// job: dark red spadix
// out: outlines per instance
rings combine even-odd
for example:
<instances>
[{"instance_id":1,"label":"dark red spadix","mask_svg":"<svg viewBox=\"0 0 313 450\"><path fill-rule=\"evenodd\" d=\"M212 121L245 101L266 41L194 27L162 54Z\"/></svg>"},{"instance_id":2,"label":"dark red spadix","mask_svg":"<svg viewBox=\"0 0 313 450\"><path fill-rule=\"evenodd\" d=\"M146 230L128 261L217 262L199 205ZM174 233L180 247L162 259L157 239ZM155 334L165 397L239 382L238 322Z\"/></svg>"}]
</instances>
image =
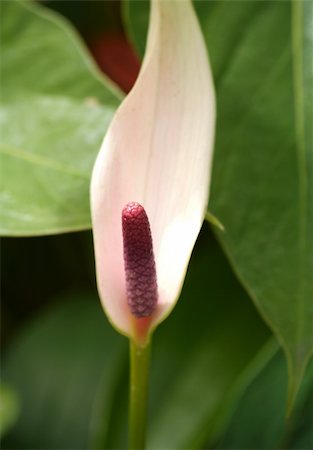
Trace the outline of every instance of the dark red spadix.
<instances>
[{"instance_id":1,"label":"dark red spadix","mask_svg":"<svg viewBox=\"0 0 313 450\"><path fill-rule=\"evenodd\" d=\"M124 253L124 262L126 281L127 300L132 314L139 318L151 316L156 307L158 297L156 273L151 232L147 215L143 207L139 203L131 202L124 207L122 213L122 225Z\"/></svg>"}]
</instances>

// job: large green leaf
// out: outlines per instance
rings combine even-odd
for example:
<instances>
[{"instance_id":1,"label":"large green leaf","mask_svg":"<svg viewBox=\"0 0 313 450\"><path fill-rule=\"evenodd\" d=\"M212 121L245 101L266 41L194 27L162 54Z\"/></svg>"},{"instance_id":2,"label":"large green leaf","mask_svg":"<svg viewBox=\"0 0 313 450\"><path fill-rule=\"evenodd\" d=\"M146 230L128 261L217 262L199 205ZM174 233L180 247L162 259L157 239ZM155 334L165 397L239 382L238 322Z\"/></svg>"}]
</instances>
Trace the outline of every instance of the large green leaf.
<instances>
[{"instance_id":1,"label":"large green leaf","mask_svg":"<svg viewBox=\"0 0 313 450\"><path fill-rule=\"evenodd\" d=\"M289 372L289 399L291 404L298 388L305 367L313 348L313 319L312 315L313 287L313 191L312 145L313 69L312 63L313 45L313 2L301 1L291 2L194 2L209 50L217 88L218 117L215 155L210 206L226 228L226 233L219 233L219 238L237 274L265 319L276 333L286 352ZM148 14L147 2L131 2L126 16L132 29L131 35L140 52L146 31Z\"/></svg>"},{"instance_id":2,"label":"large green leaf","mask_svg":"<svg viewBox=\"0 0 313 450\"><path fill-rule=\"evenodd\" d=\"M89 203L89 183L92 166L109 122L119 102L120 94L110 83L99 74L76 34L66 22L55 14L37 5L11 0L2 3L1 45L2 103L0 116L1 130L1 143L0 147L1 163L0 232L5 235L28 235L49 234L86 228L90 228Z\"/></svg>"},{"instance_id":3,"label":"large green leaf","mask_svg":"<svg viewBox=\"0 0 313 450\"><path fill-rule=\"evenodd\" d=\"M289 400L291 404L297 390L306 364L313 348L313 319L312 312L313 290L313 226L312 129L313 81L312 60L313 44L312 27L313 15L312 2L296 2L292 4L288 2L271 2L264 5L262 10L246 29L244 36L220 83L219 90L219 108L221 112L221 120L217 135L217 152L212 193L212 209L221 219L227 231L220 238L236 270L262 314L276 332L286 352L289 372Z\"/></svg>"}]
</instances>

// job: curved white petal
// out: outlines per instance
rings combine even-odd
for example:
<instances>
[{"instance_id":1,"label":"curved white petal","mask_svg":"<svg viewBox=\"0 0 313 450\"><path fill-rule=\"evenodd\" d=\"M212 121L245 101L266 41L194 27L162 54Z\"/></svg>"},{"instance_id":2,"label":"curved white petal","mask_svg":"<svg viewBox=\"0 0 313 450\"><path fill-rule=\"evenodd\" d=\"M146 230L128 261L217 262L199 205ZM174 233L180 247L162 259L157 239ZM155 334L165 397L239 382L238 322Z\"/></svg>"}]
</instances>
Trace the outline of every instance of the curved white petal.
<instances>
[{"instance_id":1,"label":"curved white petal","mask_svg":"<svg viewBox=\"0 0 313 450\"><path fill-rule=\"evenodd\" d=\"M208 199L213 146L215 115L215 96L206 49L192 5L189 0L174 0L168 1L152 0L147 48L140 74L134 87L117 111L104 140L93 171L91 189L91 201L98 288L103 306L111 322L124 334L133 336L134 319L129 312L126 299L121 222L121 210L129 202L134 201L143 204L149 217L153 240L159 292L159 304L151 323L152 327L169 313L178 298L193 247L202 223Z\"/></svg>"}]
</instances>

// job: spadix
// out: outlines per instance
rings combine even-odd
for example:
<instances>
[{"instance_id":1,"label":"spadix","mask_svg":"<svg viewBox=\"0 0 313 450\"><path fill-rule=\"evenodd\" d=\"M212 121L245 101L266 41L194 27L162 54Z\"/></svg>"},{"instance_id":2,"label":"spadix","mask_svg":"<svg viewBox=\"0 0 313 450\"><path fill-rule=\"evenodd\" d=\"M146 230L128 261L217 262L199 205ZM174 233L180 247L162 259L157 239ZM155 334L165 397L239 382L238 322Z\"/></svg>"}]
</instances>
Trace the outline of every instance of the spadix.
<instances>
[{"instance_id":1,"label":"spadix","mask_svg":"<svg viewBox=\"0 0 313 450\"><path fill-rule=\"evenodd\" d=\"M145 317L151 317L157 306L158 297L156 273L151 233L148 219L145 211L143 207L137 203L131 202L126 205L122 212L122 223L124 251L124 261L126 284L126 291L128 304L132 314L138 318Z\"/></svg>"}]
</instances>

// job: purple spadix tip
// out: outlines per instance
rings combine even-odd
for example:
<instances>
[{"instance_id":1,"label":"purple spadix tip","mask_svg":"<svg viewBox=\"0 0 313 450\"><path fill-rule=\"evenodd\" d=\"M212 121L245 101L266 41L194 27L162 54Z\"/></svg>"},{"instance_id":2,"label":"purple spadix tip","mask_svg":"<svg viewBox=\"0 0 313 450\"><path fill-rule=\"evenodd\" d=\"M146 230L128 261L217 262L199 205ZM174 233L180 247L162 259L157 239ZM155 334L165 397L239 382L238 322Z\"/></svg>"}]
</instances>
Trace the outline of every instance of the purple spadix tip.
<instances>
[{"instance_id":1,"label":"purple spadix tip","mask_svg":"<svg viewBox=\"0 0 313 450\"><path fill-rule=\"evenodd\" d=\"M156 272L155 265L151 232L148 218L144 208L139 204L135 202L131 202L124 207L122 213L122 225L124 253L124 262L126 281L127 300L132 314L139 318L151 316L156 307L158 298Z\"/></svg>"}]
</instances>

